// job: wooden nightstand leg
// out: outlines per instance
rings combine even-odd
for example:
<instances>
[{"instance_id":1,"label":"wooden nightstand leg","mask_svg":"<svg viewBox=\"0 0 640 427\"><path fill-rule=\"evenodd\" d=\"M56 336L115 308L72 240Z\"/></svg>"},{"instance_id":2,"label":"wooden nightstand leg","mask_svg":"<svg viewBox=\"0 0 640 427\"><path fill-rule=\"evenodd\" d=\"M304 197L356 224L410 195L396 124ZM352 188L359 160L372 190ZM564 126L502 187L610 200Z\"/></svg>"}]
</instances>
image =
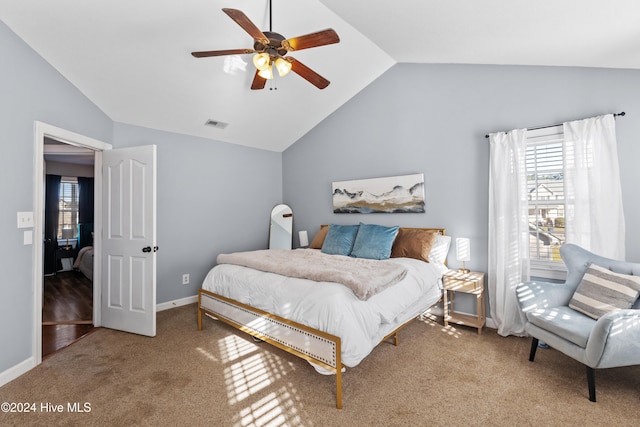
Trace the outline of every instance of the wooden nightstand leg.
<instances>
[{"instance_id":1,"label":"wooden nightstand leg","mask_svg":"<svg viewBox=\"0 0 640 427\"><path fill-rule=\"evenodd\" d=\"M483 326L486 325L486 300L483 292L483 295L481 299L482 316L483 322Z\"/></svg>"},{"instance_id":2,"label":"wooden nightstand leg","mask_svg":"<svg viewBox=\"0 0 640 427\"><path fill-rule=\"evenodd\" d=\"M443 293L443 306L444 326L447 327L448 325L448 291L445 289Z\"/></svg>"},{"instance_id":3,"label":"wooden nightstand leg","mask_svg":"<svg viewBox=\"0 0 640 427\"><path fill-rule=\"evenodd\" d=\"M486 304L484 291L477 295L477 301L478 323L478 335L481 335L482 329L486 323Z\"/></svg>"},{"instance_id":4,"label":"wooden nightstand leg","mask_svg":"<svg viewBox=\"0 0 640 427\"><path fill-rule=\"evenodd\" d=\"M450 300L449 305L450 303L450 307L449 311L453 313L454 311L455 313L455 292L450 290L446 292L451 292L449 299Z\"/></svg>"},{"instance_id":5,"label":"wooden nightstand leg","mask_svg":"<svg viewBox=\"0 0 640 427\"><path fill-rule=\"evenodd\" d=\"M477 295L477 309L478 331L478 335L481 335L482 329L481 321L482 317L482 295L480 294L481 295Z\"/></svg>"}]
</instances>

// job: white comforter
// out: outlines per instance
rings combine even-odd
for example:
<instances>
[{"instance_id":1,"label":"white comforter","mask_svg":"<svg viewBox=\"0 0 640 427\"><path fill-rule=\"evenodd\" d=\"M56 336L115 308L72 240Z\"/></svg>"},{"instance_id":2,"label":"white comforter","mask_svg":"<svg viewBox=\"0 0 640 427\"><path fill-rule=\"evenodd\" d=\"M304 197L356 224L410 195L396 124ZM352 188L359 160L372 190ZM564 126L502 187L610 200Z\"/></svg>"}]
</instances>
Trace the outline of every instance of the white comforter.
<instances>
[{"instance_id":1,"label":"white comforter","mask_svg":"<svg viewBox=\"0 0 640 427\"><path fill-rule=\"evenodd\" d=\"M292 278L235 265L221 264L214 267L205 278L202 288L277 315L341 337L342 363L349 367L357 366L381 340L400 325L422 313L426 309L437 302L441 296L441 276L446 267L408 258L394 258L383 262L400 263L408 269L406 277L398 283L364 301L357 298L351 290L343 285L331 282L316 282L305 279Z\"/></svg>"}]
</instances>

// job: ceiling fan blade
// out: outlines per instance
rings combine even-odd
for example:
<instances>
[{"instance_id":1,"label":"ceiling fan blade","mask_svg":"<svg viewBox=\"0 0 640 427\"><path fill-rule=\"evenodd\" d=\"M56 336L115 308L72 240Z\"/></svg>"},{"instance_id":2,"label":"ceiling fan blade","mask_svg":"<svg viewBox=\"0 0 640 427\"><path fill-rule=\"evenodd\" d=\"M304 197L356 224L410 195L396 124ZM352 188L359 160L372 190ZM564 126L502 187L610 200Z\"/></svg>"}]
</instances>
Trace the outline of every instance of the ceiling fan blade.
<instances>
[{"instance_id":1,"label":"ceiling fan blade","mask_svg":"<svg viewBox=\"0 0 640 427\"><path fill-rule=\"evenodd\" d=\"M232 19L248 33L252 37L256 40L265 45L269 43L268 39L262 32L242 11L236 9L226 8L221 9Z\"/></svg>"},{"instance_id":2,"label":"ceiling fan blade","mask_svg":"<svg viewBox=\"0 0 640 427\"><path fill-rule=\"evenodd\" d=\"M291 62L292 66L291 70L315 86L320 89L326 88L331 82L329 81L299 61L290 57L287 59Z\"/></svg>"},{"instance_id":3,"label":"ceiling fan blade","mask_svg":"<svg viewBox=\"0 0 640 427\"><path fill-rule=\"evenodd\" d=\"M251 90L259 90L264 89L267 80L259 75L259 70L256 70L253 81L251 86Z\"/></svg>"},{"instance_id":4,"label":"ceiling fan blade","mask_svg":"<svg viewBox=\"0 0 640 427\"><path fill-rule=\"evenodd\" d=\"M233 49L229 50L224 50L206 51L194 52L190 53L195 57L198 58L218 56L246 54L250 54L256 52L252 49Z\"/></svg>"},{"instance_id":5,"label":"ceiling fan blade","mask_svg":"<svg viewBox=\"0 0 640 427\"><path fill-rule=\"evenodd\" d=\"M316 47L337 43L340 41L339 37L333 29L326 29L326 30L288 39L282 42L284 48L289 51L294 51Z\"/></svg>"}]
</instances>

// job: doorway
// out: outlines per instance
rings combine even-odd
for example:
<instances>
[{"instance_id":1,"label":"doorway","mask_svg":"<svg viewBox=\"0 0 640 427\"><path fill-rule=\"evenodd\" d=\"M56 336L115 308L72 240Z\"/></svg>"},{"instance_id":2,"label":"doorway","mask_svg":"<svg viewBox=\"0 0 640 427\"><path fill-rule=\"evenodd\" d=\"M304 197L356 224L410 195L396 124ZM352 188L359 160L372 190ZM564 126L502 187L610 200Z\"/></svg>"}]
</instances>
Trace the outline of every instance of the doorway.
<instances>
[{"instance_id":1,"label":"doorway","mask_svg":"<svg viewBox=\"0 0 640 427\"><path fill-rule=\"evenodd\" d=\"M35 201L34 224L34 273L33 280L34 302L33 310L34 328L33 338L34 358L35 365L42 363L43 347L43 335L44 269L44 219L45 149L46 141L59 146L60 151L67 150L71 152L81 150L88 150L92 153L95 184L94 228L101 229L101 219L100 208L102 181L101 177L102 163L102 151L110 149L112 145L41 122L35 122ZM100 326L100 287L101 267L100 262L96 262L94 268L94 276L92 291L93 326ZM95 233L94 238L94 257L99 261L101 254L101 240L100 233Z\"/></svg>"},{"instance_id":2,"label":"doorway","mask_svg":"<svg viewBox=\"0 0 640 427\"><path fill-rule=\"evenodd\" d=\"M156 183L157 147L153 145L140 146L115 149L109 144L44 123L35 121L35 158L33 266L33 352L32 367L39 365L42 361L43 256L44 182L44 140L48 138L75 147L88 148L94 152L94 196L95 200L93 245L95 262L93 266L93 319L94 325L152 337L156 335L156 253L158 249L156 237Z\"/></svg>"},{"instance_id":3,"label":"doorway","mask_svg":"<svg viewBox=\"0 0 640 427\"><path fill-rule=\"evenodd\" d=\"M94 178L95 150L66 144L45 136L44 145L45 198L44 203L44 260L42 330L42 357L45 358L66 347L93 331L93 263L94 193Z\"/></svg>"}]
</instances>

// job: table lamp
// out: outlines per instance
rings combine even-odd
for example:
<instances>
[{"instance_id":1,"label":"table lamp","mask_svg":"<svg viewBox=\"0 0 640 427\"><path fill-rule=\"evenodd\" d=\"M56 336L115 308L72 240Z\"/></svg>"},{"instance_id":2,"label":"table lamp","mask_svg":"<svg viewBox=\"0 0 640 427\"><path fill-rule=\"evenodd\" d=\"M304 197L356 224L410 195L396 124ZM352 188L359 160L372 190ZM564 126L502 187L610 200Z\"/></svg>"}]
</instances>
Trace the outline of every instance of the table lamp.
<instances>
[{"instance_id":1,"label":"table lamp","mask_svg":"<svg viewBox=\"0 0 640 427\"><path fill-rule=\"evenodd\" d=\"M470 260L470 238L456 238L456 256L457 260L462 262L462 268L458 268L458 272L465 273L465 274L471 271L465 267L465 262Z\"/></svg>"}]
</instances>

